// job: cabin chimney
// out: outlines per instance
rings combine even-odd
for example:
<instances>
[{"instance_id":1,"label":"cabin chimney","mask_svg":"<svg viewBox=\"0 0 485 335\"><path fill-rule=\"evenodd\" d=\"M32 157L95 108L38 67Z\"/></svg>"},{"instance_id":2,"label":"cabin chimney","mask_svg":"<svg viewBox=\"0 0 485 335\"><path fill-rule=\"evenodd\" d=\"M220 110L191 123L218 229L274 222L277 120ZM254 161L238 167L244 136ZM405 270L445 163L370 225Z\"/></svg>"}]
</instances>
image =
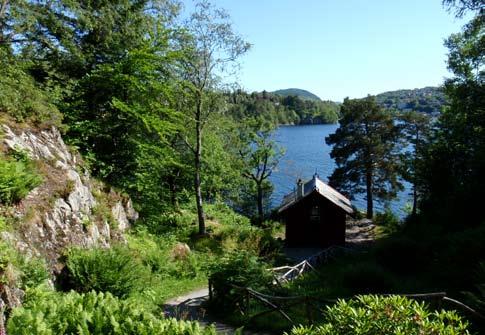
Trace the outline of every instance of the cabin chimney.
<instances>
[{"instance_id":1,"label":"cabin chimney","mask_svg":"<svg viewBox=\"0 0 485 335\"><path fill-rule=\"evenodd\" d=\"M298 179L297 184L297 191L296 189L297 199L298 199L302 198L304 194L304 185L302 180L300 179Z\"/></svg>"}]
</instances>

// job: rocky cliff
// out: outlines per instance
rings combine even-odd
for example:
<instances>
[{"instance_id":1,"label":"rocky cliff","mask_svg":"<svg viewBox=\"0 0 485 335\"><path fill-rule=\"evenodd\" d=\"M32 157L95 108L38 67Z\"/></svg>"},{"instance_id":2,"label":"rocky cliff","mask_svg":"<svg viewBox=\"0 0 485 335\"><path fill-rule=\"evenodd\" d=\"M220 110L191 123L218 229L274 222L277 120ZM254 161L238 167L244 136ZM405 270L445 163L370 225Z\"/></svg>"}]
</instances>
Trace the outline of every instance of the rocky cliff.
<instances>
[{"instance_id":1,"label":"rocky cliff","mask_svg":"<svg viewBox=\"0 0 485 335\"><path fill-rule=\"evenodd\" d=\"M46 259L53 273L59 272L63 266L59 259L65 249L72 246L87 247L100 246L108 248L113 241L123 240L123 233L137 217L136 213L129 198L109 189L102 183L92 178L76 150L70 149L64 142L59 131L54 128L44 130L3 124L0 149L5 153L14 151L26 154L33 160L42 177L42 184L34 189L20 202L11 206L0 206L2 216L14 218L15 225L10 231L0 233L0 238L14 246L25 255L41 256Z\"/></svg>"}]
</instances>

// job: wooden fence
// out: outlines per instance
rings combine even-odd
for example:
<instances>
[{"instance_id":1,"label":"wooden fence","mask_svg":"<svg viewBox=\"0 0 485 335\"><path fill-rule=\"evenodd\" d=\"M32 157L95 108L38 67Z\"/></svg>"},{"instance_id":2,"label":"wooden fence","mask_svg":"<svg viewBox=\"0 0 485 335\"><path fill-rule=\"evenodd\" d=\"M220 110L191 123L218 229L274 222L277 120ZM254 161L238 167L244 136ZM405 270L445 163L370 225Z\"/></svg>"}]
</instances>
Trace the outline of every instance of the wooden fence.
<instances>
[{"instance_id":1,"label":"wooden fence","mask_svg":"<svg viewBox=\"0 0 485 335\"><path fill-rule=\"evenodd\" d=\"M334 303L338 300L332 299L321 299L309 296L272 296L256 291L249 287L241 287L230 284L231 288L240 291L242 297L244 297L239 306L241 313L246 316L251 320L274 312L278 313L291 324L295 324L294 320L289 316L289 309L298 305L303 310L307 320L311 324L314 320L315 313L323 313L323 307ZM297 278L308 271L314 271L316 266L324 264L335 257L344 253L354 252L356 250L338 246L333 246L322 251L308 258L293 266L282 266L269 269L274 275L274 279L273 284L281 286ZM398 294L412 299L435 302L440 306L444 303L454 306L479 319L485 320L485 317L475 310L455 299L449 298L445 292L431 292L433 293L413 294ZM251 315L253 303L255 302L267 309ZM209 299L213 300L213 289L212 284L209 280ZM378 294L381 296L389 296L394 294ZM354 296L346 299L356 298Z\"/></svg>"},{"instance_id":2,"label":"wooden fence","mask_svg":"<svg viewBox=\"0 0 485 335\"><path fill-rule=\"evenodd\" d=\"M275 278L273 283L281 285L297 278L304 273L308 271L315 270L316 266L327 263L330 260L343 253L355 252L353 251L355 250L339 246L332 246L316 254L309 257L296 265L290 266L289 265L277 267L270 269L273 273Z\"/></svg>"},{"instance_id":3,"label":"wooden fence","mask_svg":"<svg viewBox=\"0 0 485 335\"><path fill-rule=\"evenodd\" d=\"M273 296L262 293L247 287L240 287L235 285L231 285L232 288L241 292L244 299L240 306L241 313L247 317L250 321L260 317L274 312L278 313L291 324L296 325L296 322L290 317L289 312L290 308L297 306L303 311L307 320L310 325L314 321L316 313L323 314L325 305L333 304L338 301L335 299L321 299L309 296ZM398 294L397 295L406 297L412 299L437 303L440 306L445 303L457 308L485 322L485 316L463 303L447 296L446 292L431 292L433 293L411 294ZM251 315L253 305L252 301L261 305L266 309ZM391 296L396 294L378 294L381 296ZM356 298L354 296L346 299ZM209 296L212 298L212 291Z\"/></svg>"}]
</instances>

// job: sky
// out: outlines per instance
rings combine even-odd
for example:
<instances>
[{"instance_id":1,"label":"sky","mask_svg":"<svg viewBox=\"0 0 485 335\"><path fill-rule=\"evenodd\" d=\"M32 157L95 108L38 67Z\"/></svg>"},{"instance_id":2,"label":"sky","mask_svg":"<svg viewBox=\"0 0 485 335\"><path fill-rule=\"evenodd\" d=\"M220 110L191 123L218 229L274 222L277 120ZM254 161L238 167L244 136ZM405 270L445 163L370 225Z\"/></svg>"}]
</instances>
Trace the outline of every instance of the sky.
<instances>
[{"instance_id":1,"label":"sky","mask_svg":"<svg viewBox=\"0 0 485 335\"><path fill-rule=\"evenodd\" d=\"M237 81L242 88L250 92L266 90L270 91L286 88L299 88L308 90L325 100L341 101L346 97L355 98L400 89L409 89L440 85L449 74L446 67L447 50L443 44L444 38L460 30L466 19L457 19L443 8L440 0L211 0L217 7L224 8L231 17L234 29L253 46L241 59L241 69ZM192 0L185 0L187 11L192 7Z\"/></svg>"}]
</instances>

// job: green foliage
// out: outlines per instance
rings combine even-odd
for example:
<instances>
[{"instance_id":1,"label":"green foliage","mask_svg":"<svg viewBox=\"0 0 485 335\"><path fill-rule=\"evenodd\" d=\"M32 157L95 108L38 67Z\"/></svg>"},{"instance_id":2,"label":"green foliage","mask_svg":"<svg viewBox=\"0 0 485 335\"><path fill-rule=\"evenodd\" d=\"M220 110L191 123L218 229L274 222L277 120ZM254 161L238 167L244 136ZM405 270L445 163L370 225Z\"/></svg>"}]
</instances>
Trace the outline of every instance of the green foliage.
<instances>
[{"instance_id":1,"label":"green foliage","mask_svg":"<svg viewBox=\"0 0 485 335\"><path fill-rule=\"evenodd\" d=\"M242 176L248 180L255 189L254 197L257 209L257 221L260 226L265 218L264 205L263 201L269 198L272 188L268 179L284 154L284 149L280 146L272 139L274 128L270 125L264 123L256 119L245 121L240 130L240 134L241 148L239 152L242 162Z\"/></svg>"},{"instance_id":2,"label":"green foliage","mask_svg":"<svg viewBox=\"0 0 485 335\"><path fill-rule=\"evenodd\" d=\"M260 118L275 125L284 124L313 124L336 123L339 117L339 105L331 101L320 101L320 99L307 99L298 95L278 95L276 91L275 94L264 91L260 93L253 92L249 94L239 90L228 95L228 99L230 103L230 114L237 120L243 120L247 118Z\"/></svg>"},{"instance_id":3,"label":"green foliage","mask_svg":"<svg viewBox=\"0 0 485 335\"><path fill-rule=\"evenodd\" d=\"M445 1L450 5L455 3L458 10L475 9L475 16L465 25L460 33L453 34L446 40L445 44L449 51L448 58L448 67L454 76L446 80L444 89L449 101L449 105L443 112L438 121L432 142L425 153L424 163L419 172L419 176L424 182L424 187L426 194L422 207L423 213L427 220L456 229L460 227L480 224L483 220L483 212L475 210L481 206L481 200L485 195L485 176L483 172L485 168L485 111L483 107L485 104L484 59L485 49L485 12L477 8L474 1Z\"/></svg>"},{"instance_id":4,"label":"green foliage","mask_svg":"<svg viewBox=\"0 0 485 335\"><path fill-rule=\"evenodd\" d=\"M104 335L149 335L156 334L179 335L215 335L215 330L210 327L203 329L196 322L179 321L172 319L164 319L145 310L132 302L120 300L108 293L101 293L91 292L84 294L79 294L74 291L67 294L59 294L53 293L44 295L43 299L33 300L21 307L13 310L7 325L7 333L22 335L60 335L67 334Z\"/></svg>"},{"instance_id":5,"label":"green foliage","mask_svg":"<svg viewBox=\"0 0 485 335\"><path fill-rule=\"evenodd\" d=\"M427 306L406 298L397 296L382 297L372 296L361 296L351 300L339 300L334 306L328 307L324 314L324 322L320 325L307 327L301 326L293 328L289 335L342 335L346 334L351 335L428 334L452 335L459 334L469 334L468 325L455 311L430 312Z\"/></svg>"},{"instance_id":6,"label":"green foliage","mask_svg":"<svg viewBox=\"0 0 485 335\"><path fill-rule=\"evenodd\" d=\"M31 161L26 157L21 157L17 159L0 154L0 203L7 204L16 203L22 199L34 188L42 183L42 178L40 177Z\"/></svg>"},{"instance_id":7,"label":"green foliage","mask_svg":"<svg viewBox=\"0 0 485 335\"><path fill-rule=\"evenodd\" d=\"M417 213L418 201L424 192L423 182L419 179L419 169L422 168L426 149L429 144L431 136L432 122L431 118L427 115L416 111L410 111L399 114L398 121L400 131L404 149L400 156L400 173L402 178L412 184L413 196L413 203L411 213L414 217Z\"/></svg>"},{"instance_id":8,"label":"green foliage","mask_svg":"<svg viewBox=\"0 0 485 335\"><path fill-rule=\"evenodd\" d=\"M301 89L294 88L290 88L288 89L282 89L271 92L271 93L285 97L288 96L296 96L304 100L315 100L320 101L320 98L316 95L308 91Z\"/></svg>"},{"instance_id":9,"label":"green foliage","mask_svg":"<svg viewBox=\"0 0 485 335\"><path fill-rule=\"evenodd\" d=\"M31 257L29 258L15 250L10 244L0 241L0 285L5 284L12 287L18 287L24 289L31 287L34 287L46 282L49 277L49 275L45 261L42 259Z\"/></svg>"},{"instance_id":10,"label":"green foliage","mask_svg":"<svg viewBox=\"0 0 485 335\"><path fill-rule=\"evenodd\" d=\"M209 269L209 278L212 284L213 290L213 303L214 307L228 313L239 310L244 305L244 293L232 286L245 287L249 287L255 290L261 290L270 286L272 281L272 277L269 271L267 270L269 266L252 254L245 251L235 251L228 254L219 261L212 264Z\"/></svg>"},{"instance_id":11,"label":"green foliage","mask_svg":"<svg viewBox=\"0 0 485 335\"><path fill-rule=\"evenodd\" d=\"M376 99L377 103L385 108L404 112L408 110L416 111L422 114L435 114L441 112L442 107L446 104L446 98L442 88L436 87L424 87L426 88L407 90L401 90L386 92L376 95Z\"/></svg>"},{"instance_id":12,"label":"green foliage","mask_svg":"<svg viewBox=\"0 0 485 335\"><path fill-rule=\"evenodd\" d=\"M406 237L393 237L386 240L378 242L374 251L377 262L385 268L399 274L408 275L424 270L430 263L432 258L432 251L424 242Z\"/></svg>"},{"instance_id":13,"label":"green foliage","mask_svg":"<svg viewBox=\"0 0 485 335\"><path fill-rule=\"evenodd\" d=\"M68 283L69 287L79 292L88 292L92 290L99 292L109 292L114 295L120 297L125 297L135 290L139 290L143 288L143 283L147 280L145 268L140 263L126 248L120 246L109 249L104 249L96 248L87 250L83 249L72 249L68 251L66 264L68 271Z\"/></svg>"},{"instance_id":14,"label":"green foliage","mask_svg":"<svg viewBox=\"0 0 485 335\"><path fill-rule=\"evenodd\" d=\"M62 117L58 110L52 103L53 98L52 94L42 89L38 83L29 75L25 69L27 65L15 59L3 45L0 45L0 67L3 71L0 80L0 113L5 113L13 118L18 122L27 121L31 121L44 127L51 126L60 126Z\"/></svg>"},{"instance_id":15,"label":"green foliage","mask_svg":"<svg viewBox=\"0 0 485 335\"><path fill-rule=\"evenodd\" d=\"M375 216L373 223L378 226L382 228L382 230L386 232L387 233L393 233L397 231L401 228L402 224L397 216L390 209L386 209L384 212L378 213Z\"/></svg>"},{"instance_id":16,"label":"green foliage","mask_svg":"<svg viewBox=\"0 0 485 335\"><path fill-rule=\"evenodd\" d=\"M382 267L377 264L369 263L364 263L360 264L349 264L343 269L344 273L342 282L342 286L355 293L376 293L387 292L394 286L393 277Z\"/></svg>"}]
</instances>

